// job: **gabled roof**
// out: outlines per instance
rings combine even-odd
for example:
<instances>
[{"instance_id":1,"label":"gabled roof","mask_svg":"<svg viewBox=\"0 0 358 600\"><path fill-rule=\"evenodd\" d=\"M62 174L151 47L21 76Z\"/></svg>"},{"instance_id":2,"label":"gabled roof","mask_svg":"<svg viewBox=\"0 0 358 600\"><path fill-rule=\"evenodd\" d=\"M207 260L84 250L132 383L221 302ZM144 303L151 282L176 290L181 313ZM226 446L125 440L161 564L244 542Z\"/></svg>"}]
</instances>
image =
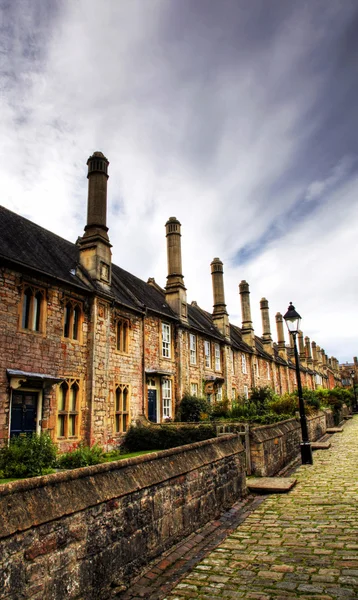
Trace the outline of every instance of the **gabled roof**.
<instances>
[{"instance_id":1,"label":"gabled roof","mask_svg":"<svg viewBox=\"0 0 358 600\"><path fill-rule=\"evenodd\" d=\"M198 330L204 335L218 339L219 341L223 341L224 337L218 330L215 326L211 314L199 307L196 303L187 305L188 311L188 320L190 327Z\"/></svg>"},{"instance_id":2,"label":"gabled roof","mask_svg":"<svg viewBox=\"0 0 358 600\"><path fill-rule=\"evenodd\" d=\"M100 288L88 279L87 283L81 279L75 274L79 264L79 247L72 243L5 208L0 205L0 262L8 262L21 268L25 268L79 288L85 291L91 292ZM142 311L147 307L149 309L176 320L176 315L165 302L165 296L157 289L117 266L112 264L112 281L111 290L114 300L127 307Z\"/></svg>"},{"instance_id":3,"label":"gabled roof","mask_svg":"<svg viewBox=\"0 0 358 600\"><path fill-rule=\"evenodd\" d=\"M230 324L230 333L231 341L234 347L243 352L249 353L253 353L253 351L251 347L243 341L241 329L237 326Z\"/></svg>"},{"instance_id":4,"label":"gabled roof","mask_svg":"<svg viewBox=\"0 0 358 600\"><path fill-rule=\"evenodd\" d=\"M75 275L70 272L75 270L78 263L78 246L50 232L25 218L20 216L5 208L0 205L0 257L11 262L47 275L84 289L91 289Z\"/></svg>"}]
</instances>

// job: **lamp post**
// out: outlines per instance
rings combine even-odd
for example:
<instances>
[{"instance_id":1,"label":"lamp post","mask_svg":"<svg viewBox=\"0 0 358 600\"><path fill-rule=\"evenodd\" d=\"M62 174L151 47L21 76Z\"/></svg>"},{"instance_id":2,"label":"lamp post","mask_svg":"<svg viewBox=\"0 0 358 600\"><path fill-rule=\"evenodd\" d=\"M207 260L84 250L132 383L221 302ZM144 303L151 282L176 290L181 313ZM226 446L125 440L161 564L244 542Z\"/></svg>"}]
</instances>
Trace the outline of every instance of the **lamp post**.
<instances>
[{"instance_id":1,"label":"lamp post","mask_svg":"<svg viewBox=\"0 0 358 600\"><path fill-rule=\"evenodd\" d=\"M350 373L352 380L352 384L354 396L354 409L357 413L358 409L357 402L357 397L354 380L355 378L355 372L353 369Z\"/></svg>"},{"instance_id":2,"label":"lamp post","mask_svg":"<svg viewBox=\"0 0 358 600\"><path fill-rule=\"evenodd\" d=\"M302 464L313 464L312 451L311 445L308 436L308 431L303 398L299 362L296 339L300 328L300 322L301 318L295 309L291 302L284 317L289 332L292 336L293 340L295 361L298 393L300 420L302 436L302 441L300 445Z\"/></svg>"}]
</instances>

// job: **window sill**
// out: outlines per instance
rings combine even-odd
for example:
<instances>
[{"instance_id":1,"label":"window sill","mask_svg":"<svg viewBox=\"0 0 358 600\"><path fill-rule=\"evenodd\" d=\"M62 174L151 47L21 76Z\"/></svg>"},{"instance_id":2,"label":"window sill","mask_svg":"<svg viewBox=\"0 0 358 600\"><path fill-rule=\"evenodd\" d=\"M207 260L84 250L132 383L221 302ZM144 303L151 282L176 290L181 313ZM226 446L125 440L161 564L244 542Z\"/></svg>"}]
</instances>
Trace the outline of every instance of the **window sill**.
<instances>
[{"instance_id":1,"label":"window sill","mask_svg":"<svg viewBox=\"0 0 358 600\"><path fill-rule=\"evenodd\" d=\"M81 345L84 343L80 340L78 340L65 337L62 336L61 338L61 342L64 343L70 343L76 345Z\"/></svg>"}]
</instances>

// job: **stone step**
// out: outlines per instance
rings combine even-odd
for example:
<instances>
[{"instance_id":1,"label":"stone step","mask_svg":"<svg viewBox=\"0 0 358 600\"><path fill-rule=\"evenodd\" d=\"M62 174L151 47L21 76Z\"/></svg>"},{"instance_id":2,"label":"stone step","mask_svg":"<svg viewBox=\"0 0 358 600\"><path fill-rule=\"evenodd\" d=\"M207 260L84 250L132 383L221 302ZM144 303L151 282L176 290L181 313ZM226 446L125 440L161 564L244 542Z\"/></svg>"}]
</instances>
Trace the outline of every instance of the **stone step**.
<instances>
[{"instance_id":1,"label":"stone step","mask_svg":"<svg viewBox=\"0 0 358 600\"><path fill-rule=\"evenodd\" d=\"M343 427L333 427L331 428L327 428L326 433L331 434L336 433L343 432Z\"/></svg>"},{"instance_id":2,"label":"stone step","mask_svg":"<svg viewBox=\"0 0 358 600\"><path fill-rule=\"evenodd\" d=\"M258 478L247 478L247 486L250 491L256 493L286 493L297 483L297 479L292 478L270 477L262 477Z\"/></svg>"},{"instance_id":3,"label":"stone step","mask_svg":"<svg viewBox=\"0 0 358 600\"><path fill-rule=\"evenodd\" d=\"M316 442L311 442L311 446L312 450L323 449L328 449L331 447L331 443L326 441L321 441L323 442L318 441Z\"/></svg>"}]
</instances>

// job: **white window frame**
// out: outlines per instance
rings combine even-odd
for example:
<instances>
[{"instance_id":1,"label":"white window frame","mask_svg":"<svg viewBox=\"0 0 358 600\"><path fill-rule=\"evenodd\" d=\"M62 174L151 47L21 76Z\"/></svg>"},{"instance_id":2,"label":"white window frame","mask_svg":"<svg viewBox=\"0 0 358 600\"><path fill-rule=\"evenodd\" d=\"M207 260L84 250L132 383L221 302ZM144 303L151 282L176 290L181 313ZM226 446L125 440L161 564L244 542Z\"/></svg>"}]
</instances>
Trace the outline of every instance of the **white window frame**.
<instances>
[{"instance_id":1,"label":"white window frame","mask_svg":"<svg viewBox=\"0 0 358 600\"><path fill-rule=\"evenodd\" d=\"M241 355L242 361L242 372L243 374L247 374L247 362L246 355L244 354Z\"/></svg>"},{"instance_id":2,"label":"white window frame","mask_svg":"<svg viewBox=\"0 0 358 600\"><path fill-rule=\"evenodd\" d=\"M209 341L208 340L204 340L204 347L205 363L205 367L207 368L211 368L211 345Z\"/></svg>"},{"instance_id":3,"label":"white window frame","mask_svg":"<svg viewBox=\"0 0 358 600\"><path fill-rule=\"evenodd\" d=\"M196 335L190 333L189 335L190 343L190 363L191 365L195 365L197 361L196 352Z\"/></svg>"},{"instance_id":4,"label":"white window frame","mask_svg":"<svg viewBox=\"0 0 358 600\"><path fill-rule=\"evenodd\" d=\"M232 388L232 392L231 393L232 399L233 401L236 400L236 388Z\"/></svg>"},{"instance_id":5,"label":"white window frame","mask_svg":"<svg viewBox=\"0 0 358 600\"><path fill-rule=\"evenodd\" d=\"M192 383L191 384L191 396L199 397L198 396L198 383L194 383L196 382Z\"/></svg>"},{"instance_id":6,"label":"white window frame","mask_svg":"<svg viewBox=\"0 0 358 600\"><path fill-rule=\"evenodd\" d=\"M219 385L216 392L216 401L218 402L222 402L223 396L223 392L222 387L223 386Z\"/></svg>"},{"instance_id":7,"label":"white window frame","mask_svg":"<svg viewBox=\"0 0 358 600\"><path fill-rule=\"evenodd\" d=\"M221 369L221 359L220 350L220 346L217 342L214 347L215 351L215 371L220 371Z\"/></svg>"},{"instance_id":8,"label":"white window frame","mask_svg":"<svg viewBox=\"0 0 358 600\"><path fill-rule=\"evenodd\" d=\"M165 358L171 358L171 326L167 323L162 323L162 356Z\"/></svg>"},{"instance_id":9,"label":"white window frame","mask_svg":"<svg viewBox=\"0 0 358 600\"><path fill-rule=\"evenodd\" d=\"M162 399L163 415L163 419L167 418L171 418L172 414L172 380L165 378L162 381Z\"/></svg>"},{"instance_id":10,"label":"white window frame","mask_svg":"<svg viewBox=\"0 0 358 600\"><path fill-rule=\"evenodd\" d=\"M248 387L247 385L244 385L243 389L245 390L243 392L245 397L247 399L249 398L249 394Z\"/></svg>"}]
</instances>

